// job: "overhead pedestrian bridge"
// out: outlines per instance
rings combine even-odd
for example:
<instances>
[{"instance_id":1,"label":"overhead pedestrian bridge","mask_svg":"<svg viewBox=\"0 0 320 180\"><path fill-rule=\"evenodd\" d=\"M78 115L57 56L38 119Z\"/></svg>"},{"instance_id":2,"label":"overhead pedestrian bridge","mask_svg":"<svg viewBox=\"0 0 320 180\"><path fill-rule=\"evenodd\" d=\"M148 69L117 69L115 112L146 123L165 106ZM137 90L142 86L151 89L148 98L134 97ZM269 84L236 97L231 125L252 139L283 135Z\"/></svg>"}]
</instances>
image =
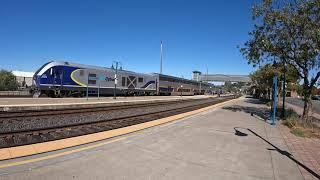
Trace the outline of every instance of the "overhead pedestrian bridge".
<instances>
[{"instance_id":1,"label":"overhead pedestrian bridge","mask_svg":"<svg viewBox=\"0 0 320 180\"><path fill-rule=\"evenodd\" d=\"M193 71L193 80L197 81L208 82L241 82L248 83L252 82L250 77L247 75L234 75L216 74L202 74L201 72L197 71Z\"/></svg>"}]
</instances>

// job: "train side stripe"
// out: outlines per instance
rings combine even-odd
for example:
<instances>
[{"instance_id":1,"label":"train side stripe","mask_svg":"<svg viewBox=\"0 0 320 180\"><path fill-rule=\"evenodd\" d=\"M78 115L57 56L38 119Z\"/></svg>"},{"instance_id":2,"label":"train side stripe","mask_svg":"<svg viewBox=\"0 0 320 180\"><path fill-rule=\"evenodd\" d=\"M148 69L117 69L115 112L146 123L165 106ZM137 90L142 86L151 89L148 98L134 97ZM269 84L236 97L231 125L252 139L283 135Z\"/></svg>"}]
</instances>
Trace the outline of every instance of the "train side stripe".
<instances>
[{"instance_id":1,"label":"train side stripe","mask_svg":"<svg viewBox=\"0 0 320 180\"><path fill-rule=\"evenodd\" d=\"M86 85L78 81L74 78L74 73L80 70L83 70L81 69L77 69L73 71L70 76L71 76L71 79L76 83L81 86L86 87Z\"/></svg>"},{"instance_id":2,"label":"train side stripe","mask_svg":"<svg viewBox=\"0 0 320 180\"><path fill-rule=\"evenodd\" d=\"M140 88L148 88L146 87L152 84L155 84L155 81L150 81L148 82L143 86Z\"/></svg>"}]
</instances>

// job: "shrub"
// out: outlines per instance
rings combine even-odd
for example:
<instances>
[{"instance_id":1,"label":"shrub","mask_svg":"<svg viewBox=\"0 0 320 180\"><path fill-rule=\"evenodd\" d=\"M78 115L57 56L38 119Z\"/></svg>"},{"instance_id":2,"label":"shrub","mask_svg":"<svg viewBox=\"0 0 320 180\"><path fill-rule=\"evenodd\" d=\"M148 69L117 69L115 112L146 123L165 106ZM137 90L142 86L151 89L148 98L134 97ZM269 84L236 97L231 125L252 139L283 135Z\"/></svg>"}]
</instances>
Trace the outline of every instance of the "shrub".
<instances>
[{"instance_id":1,"label":"shrub","mask_svg":"<svg viewBox=\"0 0 320 180\"><path fill-rule=\"evenodd\" d=\"M4 91L17 90L18 88L18 83L16 81L15 77L11 72L4 70L0 70L0 91Z\"/></svg>"}]
</instances>

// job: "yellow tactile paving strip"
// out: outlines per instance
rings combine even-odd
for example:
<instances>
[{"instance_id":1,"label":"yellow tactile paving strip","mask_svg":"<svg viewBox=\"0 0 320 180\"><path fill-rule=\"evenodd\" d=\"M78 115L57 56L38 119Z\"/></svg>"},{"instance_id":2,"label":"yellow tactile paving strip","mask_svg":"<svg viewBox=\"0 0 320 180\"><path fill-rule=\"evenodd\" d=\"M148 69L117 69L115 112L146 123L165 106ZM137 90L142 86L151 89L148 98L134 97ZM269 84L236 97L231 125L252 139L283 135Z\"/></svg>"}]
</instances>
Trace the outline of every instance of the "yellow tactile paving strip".
<instances>
[{"instance_id":1,"label":"yellow tactile paving strip","mask_svg":"<svg viewBox=\"0 0 320 180\"><path fill-rule=\"evenodd\" d=\"M155 126L163 124L177 120L186 117L200 113L208 110L212 108L218 107L236 100L238 99L234 99L228 101L203 108L196 110L180 114L144 123L126 127L107 131L91 134L75 137L47 142L28 145L0 149L0 160L4 160L27 156L62 149L94 142L122 135L134 132Z\"/></svg>"}]
</instances>

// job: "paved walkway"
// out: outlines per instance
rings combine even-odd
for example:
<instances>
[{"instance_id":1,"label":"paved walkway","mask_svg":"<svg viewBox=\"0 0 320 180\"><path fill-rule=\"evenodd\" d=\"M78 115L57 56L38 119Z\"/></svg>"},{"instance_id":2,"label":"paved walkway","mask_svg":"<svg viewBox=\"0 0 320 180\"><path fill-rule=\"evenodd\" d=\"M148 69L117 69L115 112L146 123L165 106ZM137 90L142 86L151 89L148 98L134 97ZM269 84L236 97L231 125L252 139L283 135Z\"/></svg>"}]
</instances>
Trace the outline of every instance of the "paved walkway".
<instances>
[{"instance_id":1,"label":"paved walkway","mask_svg":"<svg viewBox=\"0 0 320 180\"><path fill-rule=\"evenodd\" d=\"M290 180L303 179L297 164L293 161L287 146L278 128L273 127L263 121L255 115L251 116L251 111L265 106L248 99L243 99L224 107L215 109L187 118L164 125L152 128L128 135L126 139L107 144L96 148L61 157L14 167L0 169L0 180L13 179L106 179L184 179L265 179L286 179ZM21 160L17 159L13 162ZM1 162L1 164L9 162Z\"/></svg>"},{"instance_id":2,"label":"paved walkway","mask_svg":"<svg viewBox=\"0 0 320 180\"><path fill-rule=\"evenodd\" d=\"M310 138L304 138L295 136L291 134L289 128L286 127L282 125L283 126L279 126L279 128L285 140L287 145L295 158L296 159L304 165L305 165L305 167L301 166L299 166L300 169L303 176L304 176L305 180L310 180L317 179L316 177L317 175L320 180L320 139Z\"/></svg>"}]
</instances>

